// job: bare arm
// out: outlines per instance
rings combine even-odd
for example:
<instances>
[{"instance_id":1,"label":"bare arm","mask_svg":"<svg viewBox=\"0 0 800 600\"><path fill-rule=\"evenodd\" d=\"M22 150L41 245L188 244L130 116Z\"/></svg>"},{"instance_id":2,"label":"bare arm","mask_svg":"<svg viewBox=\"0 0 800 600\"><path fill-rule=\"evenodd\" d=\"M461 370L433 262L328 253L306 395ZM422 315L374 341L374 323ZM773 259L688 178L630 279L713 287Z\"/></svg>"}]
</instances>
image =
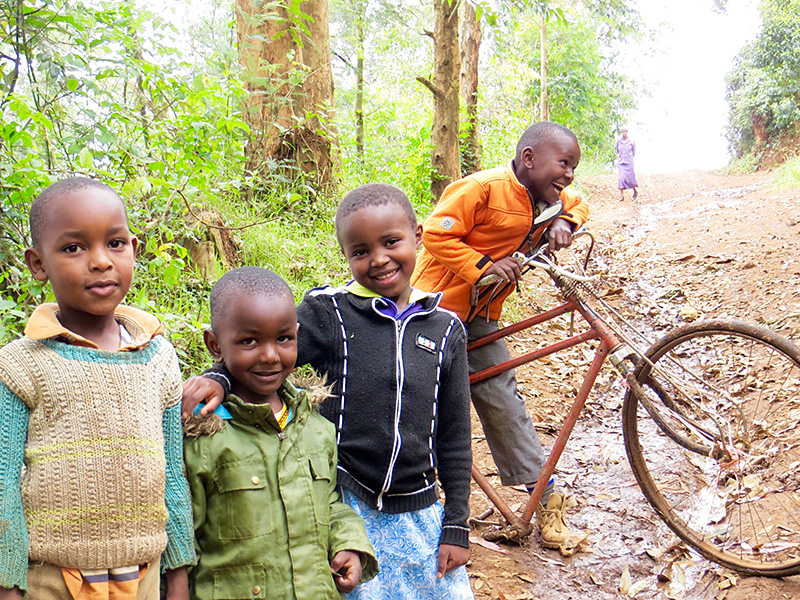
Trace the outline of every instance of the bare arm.
<instances>
[{"instance_id":1,"label":"bare arm","mask_svg":"<svg viewBox=\"0 0 800 600\"><path fill-rule=\"evenodd\" d=\"M175 569L166 571L165 576L167 587L167 600L189 600L188 571L187 567L182 567Z\"/></svg>"}]
</instances>

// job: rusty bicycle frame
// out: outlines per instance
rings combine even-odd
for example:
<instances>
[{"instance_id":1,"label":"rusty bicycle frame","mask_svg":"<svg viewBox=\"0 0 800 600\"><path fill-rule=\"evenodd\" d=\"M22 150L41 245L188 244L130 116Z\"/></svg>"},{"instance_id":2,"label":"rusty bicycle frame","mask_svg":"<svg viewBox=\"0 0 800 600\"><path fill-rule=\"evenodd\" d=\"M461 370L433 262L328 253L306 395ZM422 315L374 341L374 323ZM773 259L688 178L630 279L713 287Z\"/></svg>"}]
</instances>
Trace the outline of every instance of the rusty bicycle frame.
<instances>
[{"instance_id":1,"label":"rusty bicycle frame","mask_svg":"<svg viewBox=\"0 0 800 600\"><path fill-rule=\"evenodd\" d=\"M552 320L566 314L579 314L588 328L580 333L510 360L475 373L470 376L471 385L485 380L516 367L593 340L600 341L591 364L534 488L521 515L516 514L503 499L495 488L476 466L472 464L472 477L505 519L504 537L511 539L524 538L533 531L531 522L537 506L554 471L603 364L608 358L624 378L637 387L632 371L624 361L631 354L631 349L620 341L597 313L582 300L576 286L566 277L556 272L548 272L566 300L563 304L476 339L467 345L468 351L529 328ZM535 256L527 259L529 263ZM542 266L540 262L533 265Z\"/></svg>"}]
</instances>

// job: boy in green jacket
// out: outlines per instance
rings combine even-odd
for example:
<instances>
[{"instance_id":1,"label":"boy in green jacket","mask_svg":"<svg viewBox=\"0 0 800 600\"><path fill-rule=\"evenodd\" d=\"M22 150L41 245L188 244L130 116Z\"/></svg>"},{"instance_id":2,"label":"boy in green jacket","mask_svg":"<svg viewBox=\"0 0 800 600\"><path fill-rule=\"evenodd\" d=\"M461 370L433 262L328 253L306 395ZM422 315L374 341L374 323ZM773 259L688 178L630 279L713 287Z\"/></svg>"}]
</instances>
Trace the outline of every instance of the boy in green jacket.
<instances>
[{"instance_id":1,"label":"boy in green jacket","mask_svg":"<svg viewBox=\"0 0 800 600\"><path fill-rule=\"evenodd\" d=\"M263 268L245 267L228 272L215 285L210 295L212 329L205 332L204 341L217 362L224 362L233 379L231 393L217 412L203 419L192 417L186 421L185 458L192 499L199 565L189 574L193 598L255 598L312 600L336 598L377 574L377 562L361 519L339 499L336 486L337 451L333 424L312 409L307 393L285 381L296 365L298 321L290 288L279 276Z\"/></svg>"}]
</instances>

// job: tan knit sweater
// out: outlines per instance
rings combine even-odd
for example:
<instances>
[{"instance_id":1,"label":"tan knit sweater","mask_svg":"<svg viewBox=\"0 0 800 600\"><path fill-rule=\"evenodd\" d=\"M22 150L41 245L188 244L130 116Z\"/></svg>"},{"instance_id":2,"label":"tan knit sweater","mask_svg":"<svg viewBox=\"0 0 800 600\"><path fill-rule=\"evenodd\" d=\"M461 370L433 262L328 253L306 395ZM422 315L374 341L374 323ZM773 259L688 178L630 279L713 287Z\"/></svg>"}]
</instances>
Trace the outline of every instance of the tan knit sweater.
<instances>
[{"instance_id":1,"label":"tan knit sweater","mask_svg":"<svg viewBox=\"0 0 800 600\"><path fill-rule=\"evenodd\" d=\"M155 332L143 330L151 321L139 319L135 311L118 317L140 347L134 352L108 352L49 339L35 340L25 336L0 350L0 380L24 402L29 410L28 435L25 454L26 467L22 482L22 500L30 541L29 560L42 561L66 567L96 568L147 563L159 556L166 548L165 461L162 421L165 408L180 401L180 373L174 349L161 335L149 340Z\"/></svg>"}]
</instances>

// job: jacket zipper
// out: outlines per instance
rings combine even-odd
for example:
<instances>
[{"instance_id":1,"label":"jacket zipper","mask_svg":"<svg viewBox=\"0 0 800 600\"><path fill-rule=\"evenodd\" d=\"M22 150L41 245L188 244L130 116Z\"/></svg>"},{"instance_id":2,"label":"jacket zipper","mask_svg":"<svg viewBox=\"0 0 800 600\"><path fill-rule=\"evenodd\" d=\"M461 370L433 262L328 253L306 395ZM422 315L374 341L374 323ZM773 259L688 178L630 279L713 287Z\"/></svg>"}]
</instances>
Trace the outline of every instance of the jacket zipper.
<instances>
[{"instance_id":1,"label":"jacket zipper","mask_svg":"<svg viewBox=\"0 0 800 600\"><path fill-rule=\"evenodd\" d=\"M383 506L383 495L388 492L392 482L394 469L402 444L399 427L400 415L402 408L402 391L404 383L404 364L402 350L406 326L411 319L418 315L428 314L437 308L427 309L411 314L400 322L393 318L385 315L376 309L373 301L373 308L378 314L395 322L395 345L396 359L395 363L396 373L396 391L394 425L394 437L392 455L385 479L377 498L376 504L379 511Z\"/></svg>"},{"instance_id":2,"label":"jacket zipper","mask_svg":"<svg viewBox=\"0 0 800 600\"><path fill-rule=\"evenodd\" d=\"M395 363L396 385L395 410L394 417L394 435L391 458L382 487L377 499L377 507L380 511L383 507L383 496L390 488L393 476L393 470L400 452L402 441L400 434L399 427L400 414L402 409L402 389L404 381L404 374L402 358L402 351L403 325L393 318L395 326L394 330L395 334L395 346L396 358Z\"/></svg>"}]
</instances>

